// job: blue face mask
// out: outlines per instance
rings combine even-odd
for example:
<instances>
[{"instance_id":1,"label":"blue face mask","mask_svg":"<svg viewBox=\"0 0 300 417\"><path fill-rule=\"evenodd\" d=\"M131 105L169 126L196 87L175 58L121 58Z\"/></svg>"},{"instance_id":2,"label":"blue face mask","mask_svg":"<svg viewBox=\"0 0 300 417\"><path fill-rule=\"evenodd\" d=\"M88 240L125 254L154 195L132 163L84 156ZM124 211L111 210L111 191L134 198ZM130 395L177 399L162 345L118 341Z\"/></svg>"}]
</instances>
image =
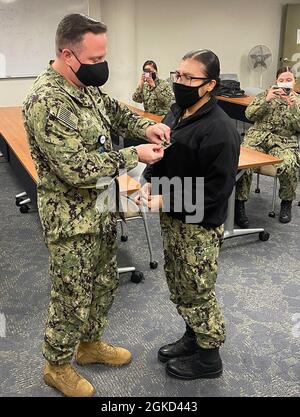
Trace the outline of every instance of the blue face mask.
<instances>
[{"instance_id":1,"label":"blue face mask","mask_svg":"<svg viewBox=\"0 0 300 417\"><path fill-rule=\"evenodd\" d=\"M73 51L71 51L80 64L81 64L77 72L76 72L70 67L80 82L86 86L100 86L104 85L107 81L109 77L109 70L107 61L99 63L93 64L87 64L81 63Z\"/></svg>"}]
</instances>

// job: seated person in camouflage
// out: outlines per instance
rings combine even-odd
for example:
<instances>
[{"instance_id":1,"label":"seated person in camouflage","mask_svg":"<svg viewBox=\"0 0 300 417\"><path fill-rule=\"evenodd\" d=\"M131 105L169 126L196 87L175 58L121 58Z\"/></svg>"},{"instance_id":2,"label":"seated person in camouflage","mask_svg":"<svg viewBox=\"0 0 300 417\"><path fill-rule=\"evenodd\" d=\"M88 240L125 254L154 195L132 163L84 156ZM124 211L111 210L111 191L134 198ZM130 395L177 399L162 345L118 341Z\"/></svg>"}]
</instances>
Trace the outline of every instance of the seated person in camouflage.
<instances>
[{"instance_id":1,"label":"seated person in camouflage","mask_svg":"<svg viewBox=\"0 0 300 417\"><path fill-rule=\"evenodd\" d=\"M166 115L169 111L173 96L172 90L168 82L164 80L158 78L157 73L157 66L154 61L149 60L144 63L143 68L143 72L139 83L137 88L132 97L134 101L139 103L143 103L145 111L158 115Z\"/></svg>"},{"instance_id":2,"label":"seated person in camouflage","mask_svg":"<svg viewBox=\"0 0 300 417\"><path fill-rule=\"evenodd\" d=\"M136 115L99 89L108 79L108 65L105 59L107 50L106 25L79 14L70 14L59 23L56 34L56 58L36 80L24 103L23 110L25 127L27 131L31 152L38 174L37 197L39 213L43 229L45 241L50 253L50 273L52 281L51 297L46 326L43 349L45 359L44 378L45 383L57 389L67 396L84 397L93 395L94 388L87 380L77 373L71 362L76 348L75 359L80 366L95 363L118 366L130 363L131 353L126 349L110 345L102 340L109 310L115 297L119 282L116 260L116 234L117 216L113 206L100 211L98 201L105 196L107 180L113 182L122 170L134 168L140 160L151 164L161 159L164 153L161 144L169 134L169 127L162 124L155 124ZM144 138L153 143L130 147L116 152L112 150L111 129L120 135Z\"/></svg>"},{"instance_id":3,"label":"seated person in camouflage","mask_svg":"<svg viewBox=\"0 0 300 417\"><path fill-rule=\"evenodd\" d=\"M295 85L295 76L292 69L288 67L284 67L277 70L276 80L276 84L266 91L256 96L252 103L248 106L245 113L247 118L255 123L248 131L242 145L249 148L278 157L284 161L276 166L277 174L280 184L279 196L281 200L281 207L279 219L280 223L287 223L291 221L291 210L292 202L295 198L298 170L300 161L297 134L300 130L300 97L293 89ZM243 228L249 228L249 221L245 211L245 203L248 199L250 191L253 170L247 170L237 183L236 191L235 220L236 224Z\"/></svg>"}]
</instances>

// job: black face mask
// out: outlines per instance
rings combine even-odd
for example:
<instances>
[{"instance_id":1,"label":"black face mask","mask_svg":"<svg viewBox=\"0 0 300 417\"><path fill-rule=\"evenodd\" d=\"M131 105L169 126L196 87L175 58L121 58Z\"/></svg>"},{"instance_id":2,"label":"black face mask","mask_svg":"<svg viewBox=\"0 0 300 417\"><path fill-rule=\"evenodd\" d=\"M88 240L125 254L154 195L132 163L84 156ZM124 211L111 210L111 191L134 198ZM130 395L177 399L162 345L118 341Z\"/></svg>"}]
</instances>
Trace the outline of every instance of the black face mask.
<instances>
[{"instance_id":1,"label":"black face mask","mask_svg":"<svg viewBox=\"0 0 300 417\"><path fill-rule=\"evenodd\" d=\"M93 64L87 64L81 63L73 51L72 52L80 64L81 64L77 72L76 72L70 67L80 82L86 86L100 86L104 85L107 81L109 76L109 70L107 61L99 63Z\"/></svg>"},{"instance_id":2,"label":"black face mask","mask_svg":"<svg viewBox=\"0 0 300 417\"><path fill-rule=\"evenodd\" d=\"M211 80L207 80L199 86L193 87L195 86L188 86L178 83L173 83L173 89L175 97L176 103L180 108L185 109L189 108L195 104L207 94L207 92L201 96L199 96L198 89L199 91L199 87L201 87L208 83Z\"/></svg>"}]
</instances>

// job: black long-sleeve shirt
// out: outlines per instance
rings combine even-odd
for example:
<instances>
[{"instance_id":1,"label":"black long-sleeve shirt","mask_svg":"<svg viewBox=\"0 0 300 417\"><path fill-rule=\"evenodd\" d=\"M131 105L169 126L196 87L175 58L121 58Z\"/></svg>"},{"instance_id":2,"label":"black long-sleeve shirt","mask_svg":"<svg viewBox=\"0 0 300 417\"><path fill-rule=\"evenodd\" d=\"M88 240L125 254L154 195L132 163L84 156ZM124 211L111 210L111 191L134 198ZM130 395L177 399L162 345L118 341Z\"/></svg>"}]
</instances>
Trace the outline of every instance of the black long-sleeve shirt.
<instances>
[{"instance_id":1,"label":"black long-sleeve shirt","mask_svg":"<svg viewBox=\"0 0 300 417\"><path fill-rule=\"evenodd\" d=\"M171 127L171 139L172 145L167 148L163 159L157 163L147 168L144 175L148 182L152 176L152 184L155 176L161 181L163 176L174 181L177 176L177 187L159 187L164 200L164 206L170 204L169 215L179 219L186 223L196 223L206 227L216 227L224 223L226 219L228 200L234 187L238 166L240 146L240 137L232 121L218 105L216 99L212 98L192 116L181 120L182 111L175 103L162 122ZM198 207L192 212L193 205L201 196L201 176L204 180L204 194L202 194L201 204L204 205L204 214L202 219L197 220L196 211ZM186 200L190 200L189 208L185 205ZM181 181L182 186L178 186Z\"/></svg>"}]
</instances>

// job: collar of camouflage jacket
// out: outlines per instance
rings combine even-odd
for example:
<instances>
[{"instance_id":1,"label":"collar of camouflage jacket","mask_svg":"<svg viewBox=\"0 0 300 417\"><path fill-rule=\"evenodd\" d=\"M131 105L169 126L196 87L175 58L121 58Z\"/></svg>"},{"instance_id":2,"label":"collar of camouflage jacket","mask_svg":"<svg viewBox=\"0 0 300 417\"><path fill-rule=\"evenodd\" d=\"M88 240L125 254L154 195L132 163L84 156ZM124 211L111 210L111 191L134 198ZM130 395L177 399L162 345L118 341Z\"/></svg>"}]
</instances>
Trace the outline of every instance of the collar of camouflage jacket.
<instances>
[{"instance_id":1,"label":"collar of camouflage jacket","mask_svg":"<svg viewBox=\"0 0 300 417\"><path fill-rule=\"evenodd\" d=\"M88 89L90 90L92 95L99 94L98 88L95 93L95 87L86 87L85 89L81 89L72 85L59 73L53 69L52 64L54 62L53 60L49 62L47 70L52 79L69 95L77 101L82 105L88 107L93 107L93 103L89 95L86 91Z\"/></svg>"}]
</instances>

